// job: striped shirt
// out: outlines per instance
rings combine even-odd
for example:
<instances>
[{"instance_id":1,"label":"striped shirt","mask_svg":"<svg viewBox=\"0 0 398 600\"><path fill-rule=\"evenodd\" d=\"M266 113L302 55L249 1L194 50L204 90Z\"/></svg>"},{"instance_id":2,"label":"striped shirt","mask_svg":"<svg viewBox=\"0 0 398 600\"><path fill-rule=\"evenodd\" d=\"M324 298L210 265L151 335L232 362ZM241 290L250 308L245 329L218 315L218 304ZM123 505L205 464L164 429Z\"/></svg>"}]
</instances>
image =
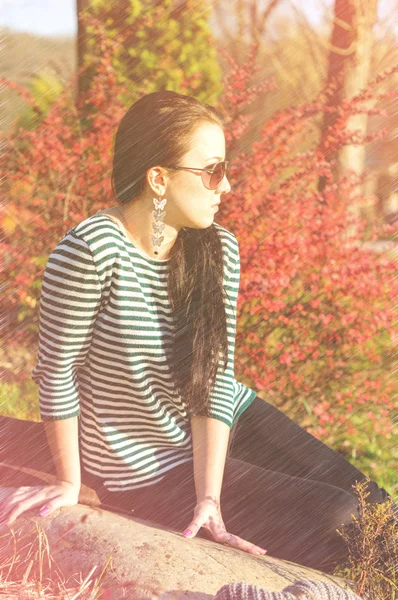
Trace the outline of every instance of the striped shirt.
<instances>
[{"instance_id":1,"label":"striped shirt","mask_svg":"<svg viewBox=\"0 0 398 600\"><path fill-rule=\"evenodd\" d=\"M185 405L176 391L167 355L170 349L173 329L167 289L167 264L169 260L155 260L136 248L121 225L107 215L99 213L88 218L68 231L51 253L44 271L40 301L39 338L37 361L32 372L32 378L39 387L40 412L42 420L56 420L79 416L81 460L85 470L103 479L104 485L111 491L136 489L160 482L169 470L193 459L190 419ZM256 392L234 379L234 361L237 301L240 276L240 262L238 242L234 234L215 223L223 246L224 286L229 300L226 304L228 341L228 364L224 373L221 360L213 391L210 396L211 416L232 427L239 416L256 397Z\"/></svg>"}]
</instances>

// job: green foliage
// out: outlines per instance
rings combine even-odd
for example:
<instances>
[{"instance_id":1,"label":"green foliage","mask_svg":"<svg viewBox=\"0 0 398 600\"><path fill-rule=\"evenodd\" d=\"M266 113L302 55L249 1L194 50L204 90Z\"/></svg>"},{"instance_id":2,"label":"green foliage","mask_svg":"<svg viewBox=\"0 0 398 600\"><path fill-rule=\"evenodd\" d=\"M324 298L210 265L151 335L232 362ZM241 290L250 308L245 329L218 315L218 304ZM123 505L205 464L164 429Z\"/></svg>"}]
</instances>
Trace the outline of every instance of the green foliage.
<instances>
[{"instance_id":1,"label":"green foliage","mask_svg":"<svg viewBox=\"0 0 398 600\"><path fill-rule=\"evenodd\" d=\"M1 63L2 76L8 80L26 89L29 87L32 78L56 74L58 76L55 85L57 90L60 81L65 83L72 77L75 71L76 55L76 42L75 37L60 36L52 37L36 35L25 32L20 32L4 27L2 36ZM17 91L4 86L2 90L2 102L0 106L0 115L1 129L6 132L13 128L16 119L25 111L27 103L23 96Z\"/></svg>"},{"instance_id":2,"label":"green foliage","mask_svg":"<svg viewBox=\"0 0 398 600\"><path fill-rule=\"evenodd\" d=\"M334 443L333 448L347 459L350 463L377 482L379 486L383 488L396 500L398 500L397 473L396 466L398 459L398 452L391 449L398 448L398 432L388 437L376 434L373 429L372 421L366 418L366 414L355 414L351 420L358 429L359 432L355 436L342 432L341 440Z\"/></svg>"},{"instance_id":3,"label":"green foliage","mask_svg":"<svg viewBox=\"0 0 398 600\"><path fill-rule=\"evenodd\" d=\"M173 0L164 0L161 5L145 0L130 0L127 14L105 0L92 0L88 13L105 24L105 32L111 39L124 37L123 49L115 52L112 58L113 67L118 71L118 83L124 83L126 88L125 101L137 95L137 88L145 87L145 94L164 89L184 93L185 83L188 80L198 100L215 105L222 91L222 74L208 21L210 9L188 0L177 9ZM88 33L86 61L98 54L98 47L92 26L88 24L86 29Z\"/></svg>"},{"instance_id":4,"label":"green foliage","mask_svg":"<svg viewBox=\"0 0 398 600\"><path fill-rule=\"evenodd\" d=\"M41 71L33 76L26 87L31 93L37 105L36 111L32 106L27 106L22 112L16 123L16 128L22 127L27 130L34 130L38 123L38 118L43 117L49 112L54 103L64 90L64 82L56 75L49 71Z\"/></svg>"},{"instance_id":5,"label":"green foliage","mask_svg":"<svg viewBox=\"0 0 398 600\"><path fill-rule=\"evenodd\" d=\"M27 378L22 383L10 382L2 382L0 385L0 413L4 416L33 421L40 421L38 388L31 378Z\"/></svg>"}]
</instances>

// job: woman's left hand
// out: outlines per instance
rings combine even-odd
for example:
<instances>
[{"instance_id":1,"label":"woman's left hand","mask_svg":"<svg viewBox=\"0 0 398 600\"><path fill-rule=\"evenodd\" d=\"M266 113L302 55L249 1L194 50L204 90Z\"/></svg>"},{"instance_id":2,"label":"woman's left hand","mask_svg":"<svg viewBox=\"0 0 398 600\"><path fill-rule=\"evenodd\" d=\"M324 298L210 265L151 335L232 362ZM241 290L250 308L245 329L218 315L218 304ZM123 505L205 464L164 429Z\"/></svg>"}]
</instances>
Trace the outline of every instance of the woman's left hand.
<instances>
[{"instance_id":1,"label":"woman's left hand","mask_svg":"<svg viewBox=\"0 0 398 600\"><path fill-rule=\"evenodd\" d=\"M215 541L231 546L255 555L264 555L267 551L254 544L247 541L237 536L227 532L222 518L219 501L215 498L208 496L201 501L195 507L193 520L184 532L184 537L195 537L201 526L210 532Z\"/></svg>"}]
</instances>

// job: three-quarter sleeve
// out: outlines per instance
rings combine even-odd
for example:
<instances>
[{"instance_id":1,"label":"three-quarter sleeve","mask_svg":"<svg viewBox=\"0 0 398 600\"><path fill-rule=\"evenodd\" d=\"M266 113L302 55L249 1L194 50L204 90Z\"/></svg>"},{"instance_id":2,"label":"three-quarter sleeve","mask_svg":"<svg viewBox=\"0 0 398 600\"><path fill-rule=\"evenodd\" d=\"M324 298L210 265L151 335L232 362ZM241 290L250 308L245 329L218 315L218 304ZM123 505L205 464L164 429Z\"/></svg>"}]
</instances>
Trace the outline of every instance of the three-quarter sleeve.
<instances>
[{"instance_id":1,"label":"three-quarter sleeve","mask_svg":"<svg viewBox=\"0 0 398 600\"><path fill-rule=\"evenodd\" d=\"M228 352L228 357L227 366L224 372L224 361L221 359L216 378L214 387L210 397L210 411L211 417L224 421L232 429L234 414L235 388L234 369L237 305L240 279L240 259L238 242L235 236L229 233L226 243L227 250L224 271L224 288L228 297L225 302L225 308L227 320Z\"/></svg>"},{"instance_id":2,"label":"three-quarter sleeve","mask_svg":"<svg viewBox=\"0 0 398 600\"><path fill-rule=\"evenodd\" d=\"M84 364L90 345L95 320L101 305L101 286L92 253L86 241L78 237L73 231L69 231L50 254L43 276L40 300L39 325L39 340L37 362L31 373L32 378L39 387L40 412L42 420L60 420L80 415L77 369Z\"/></svg>"}]
</instances>

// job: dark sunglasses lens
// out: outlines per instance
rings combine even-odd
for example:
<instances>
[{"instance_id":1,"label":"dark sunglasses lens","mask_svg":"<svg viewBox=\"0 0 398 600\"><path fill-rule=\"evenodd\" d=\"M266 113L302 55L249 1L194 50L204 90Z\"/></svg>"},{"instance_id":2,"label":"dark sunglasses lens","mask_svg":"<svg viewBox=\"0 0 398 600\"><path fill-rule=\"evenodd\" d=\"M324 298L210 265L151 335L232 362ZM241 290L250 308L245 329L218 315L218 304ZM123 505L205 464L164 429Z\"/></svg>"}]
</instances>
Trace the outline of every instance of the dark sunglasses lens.
<instances>
[{"instance_id":1,"label":"dark sunglasses lens","mask_svg":"<svg viewBox=\"0 0 398 600\"><path fill-rule=\"evenodd\" d=\"M216 189L218 185L219 185L223 178L225 173L225 162L221 162L216 165L216 166L213 173L210 178L210 188L212 189Z\"/></svg>"}]
</instances>

